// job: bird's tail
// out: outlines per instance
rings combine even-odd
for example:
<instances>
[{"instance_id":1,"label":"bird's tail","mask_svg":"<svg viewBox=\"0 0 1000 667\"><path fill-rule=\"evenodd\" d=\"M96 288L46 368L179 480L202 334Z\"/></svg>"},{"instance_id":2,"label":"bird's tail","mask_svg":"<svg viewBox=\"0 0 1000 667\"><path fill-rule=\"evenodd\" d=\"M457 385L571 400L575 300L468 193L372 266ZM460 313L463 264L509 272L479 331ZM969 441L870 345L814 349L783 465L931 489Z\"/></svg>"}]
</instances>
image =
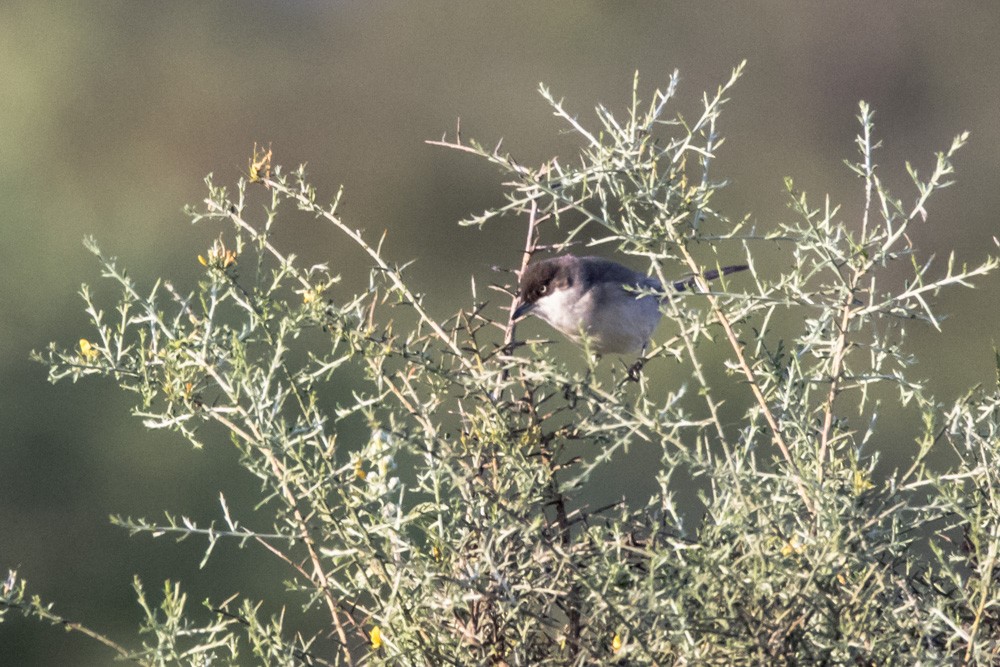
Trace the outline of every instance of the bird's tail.
<instances>
[{"instance_id":1,"label":"bird's tail","mask_svg":"<svg viewBox=\"0 0 1000 667\"><path fill-rule=\"evenodd\" d=\"M704 272L701 276L706 280L711 281L723 276L749 269L749 265L730 265L718 269L714 269ZM692 288L696 283L697 276L691 276L673 283L674 290L681 291Z\"/></svg>"}]
</instances>

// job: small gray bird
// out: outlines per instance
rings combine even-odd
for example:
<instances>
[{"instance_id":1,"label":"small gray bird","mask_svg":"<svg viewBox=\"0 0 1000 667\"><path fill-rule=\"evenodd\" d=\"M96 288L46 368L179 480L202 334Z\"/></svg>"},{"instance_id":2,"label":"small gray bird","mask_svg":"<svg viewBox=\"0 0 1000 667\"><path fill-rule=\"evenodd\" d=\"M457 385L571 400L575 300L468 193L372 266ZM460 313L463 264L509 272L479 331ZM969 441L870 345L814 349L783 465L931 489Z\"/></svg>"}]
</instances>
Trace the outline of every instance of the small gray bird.
<instances>
[{"instance_id":1,"label":"small gray bird","mask_svg":"<svg viewBox=\"0 0 1000 667\"><path fill-rule=\"evenodd\" d=\"M569 254L532 263L527 267L520 278L519 304L514 313L515 320L527 314L535 314L575 342L579 342L583 333L587 336L593 350L599 354L636 354L644 350L661 317L660 302L669 298L659 280L600 257L578 257ZM706 280L748 269L747 265L733 265L705 272L703 276ZM693 276L672 283L673 290L682 291L695 285ZM657 292L663 296L637 294L636 289Z\"/></svg>"}]
</instances>

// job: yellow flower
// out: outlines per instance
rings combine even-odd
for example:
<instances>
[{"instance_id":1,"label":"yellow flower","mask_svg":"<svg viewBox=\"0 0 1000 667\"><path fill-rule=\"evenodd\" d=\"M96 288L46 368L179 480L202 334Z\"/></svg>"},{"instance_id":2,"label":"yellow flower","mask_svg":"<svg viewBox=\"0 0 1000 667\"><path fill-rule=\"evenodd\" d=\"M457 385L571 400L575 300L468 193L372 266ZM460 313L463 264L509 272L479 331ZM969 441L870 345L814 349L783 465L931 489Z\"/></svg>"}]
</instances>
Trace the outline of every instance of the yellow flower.
<instances>
[{"instance_id":1,"label":"yellow flower","mask_svg":"<svg viewBox=\"0 0 1000 667\"><path fill-rule=\"evenodd\" d=\"M616 653L622 648L623 642L619 634L615 633L613 637L611 647L613 653Z\"/></svg>"},{"instance_id":2,"label":"yellow flower","mask_svg":"<svg viewBox=\"0 0 1000 667\"><path fill-rule=\"evenodd\" d=\"M235 251L227 249L220 236L209 249L206 256L200 255L197 256L199 263L206 267L224 269L229 267L237 263L237 255Z\"/></svg>"},{"instance_id":3,"label":"yellow flower","mask_svg":"<svg viewBox=\"0 0 1000 667\"><path fill-rule=\"evenodd\" d=\"M797 538L793 538L793 539L785 543L781 550L781 555L787 557L794 554L801 554L804 550L803 546L799 544Z\"/></svg>"},{"instance_id":4,"label":"yellow flower","mask_svg":"<svg viewBox=\"0 0 1000 667\"><path fill-rule=\"evenodd\" d=\"M367 475L364 469L362 459L358 458L355 463L355 473L356 477L362 480L365 480Z\"/></svg>"},{"instance_id":5,"label":"yellow flower","mask_svg":"<svg viewBox=\"0 0 1000 667\"><path fill-rule=\"evenodd\" d=\"M250 182L257 182L271 177L271 166L272 152L269 146L266 152L255 143L253 152L253 156L250 160L249 169Z\"/></svg>"},{"instance_id":6,"label":"yellow flower","mask_svg":"<svg viewBox=\"0 0 1000 667\"><path fill-rule=\"evenodd\" d=\"M864 472L860 470L855 470L853 474L853 478L852 482L853 492L855 496L860 496L866 491L873 488L875 486Z\"/></svg>"},{"instance_id":7,"label":"yellow flower","mask_svg":"<svg viewBox=\"0 0 1000 667\"><path fill-rule=\"evenodd\" d=\"M375 626L370 632L370 641L371 645L374 649L378 649L382 646L382 642L381 631L379 626Z\"/></svg>"},{"instance_id":8,"label":"yellow flower","mask_svg":"<svg viewBox=\"0 0 1000 667\"><path fill-rule=\"evenodd\" d=\"M91 361L97 358L99 354L98 348L90 343L87 339L81 338L79 342L79 348L81 356L87 361Z\"/></svg>"}]
</instances>

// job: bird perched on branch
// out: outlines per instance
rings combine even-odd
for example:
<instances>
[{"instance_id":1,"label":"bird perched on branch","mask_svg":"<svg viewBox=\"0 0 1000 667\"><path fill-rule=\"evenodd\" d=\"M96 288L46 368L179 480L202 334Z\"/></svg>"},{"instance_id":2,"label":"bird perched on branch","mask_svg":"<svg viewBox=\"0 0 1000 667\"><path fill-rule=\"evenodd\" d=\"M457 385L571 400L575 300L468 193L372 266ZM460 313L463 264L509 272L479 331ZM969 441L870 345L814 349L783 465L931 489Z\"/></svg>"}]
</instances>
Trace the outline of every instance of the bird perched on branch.
<instances>
[{"instance_id":1,"label":"bird perched on branch","mask_svg":"<svg viewBox=\"0 0 1000 667\"><path fill-rule=\"evenodd\" d=\"M527 314L537 315L576 343L585 335L597 354L636 354L644 350L661 317L660 304L671 296L658 279L635 271L613 261L594 256L578 257L568 254L531 263L520 276L517 308L514 313L515 320ZM704 272L702 278L709 280L748 269L748 265L732 265ZM671 283L672 291L683 291L694 286L696 278L692 276Z\"/></svg>"}]
</instances>

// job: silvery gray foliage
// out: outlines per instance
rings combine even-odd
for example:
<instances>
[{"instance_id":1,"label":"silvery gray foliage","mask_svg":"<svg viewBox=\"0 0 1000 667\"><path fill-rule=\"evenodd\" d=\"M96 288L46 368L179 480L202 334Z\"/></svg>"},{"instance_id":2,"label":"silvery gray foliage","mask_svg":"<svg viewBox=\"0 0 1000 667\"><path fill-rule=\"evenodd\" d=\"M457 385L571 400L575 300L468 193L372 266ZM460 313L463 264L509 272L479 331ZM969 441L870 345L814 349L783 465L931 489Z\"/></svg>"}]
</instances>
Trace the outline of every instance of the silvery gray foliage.
<instances>
[{"instance_id":1,"label":"silvery gray foliage","mask_svg":"<svg viewBox=\"0 0 1000 667\"><path fill-rule=\"evenodd\" d=\"M190 211L193 221L220 227L219 240L200 258L205 272L196 290L183 294L165 280L142 286L90 242L106 276L123 290L118 309L107 314L82 290L94 328L73 350L52 346L44 356L53 379L108 376L136 395L136 413L149 428L168 428L200 446L229 446L201 436L207 423L222 427L241 454L241 465L261 480L261 506L272 518L265 530L243 522L252 509L221 501L218 518L115 519L131 533L205 540L205 560L223 539L270 553L293 585L276 605L302 606L328 630L314 635L261 612L260 601L236 598L193 608L176 584L168 584L158 606L137 582L147 633L120 643L76 625L123 657L148 665L216 663L454 665L995 663L1000 649L997 583L1000 389L978 387L951 406L939 404L912 373L905 329L938 325L933 299L945 286L964 286L998 267L994 257L976 266L930 261L910 245L909 226L932 223L925 204L932 193L951 183L953 155L968 138L960 134L925 178L910 168L916 195L895 199L875 171L872 111L860 105L858 151L859 215L845 214L827 198L817 204L787 181L792 220L764 230L713 208L712 195L723 185L709 170L722 141L717 120L742 64L693 118L671 113L678 76L643 104L637 78L624 115L598 106L596 124L583 122L543 88L541 93L581 146L578 158L533 167L458 135L434 143L474 155L498 167L508 188L505 204L464 221L469 225L524 225L523 267L532 255L577 244L598 245L643 262L658 279L745 260L751 277L705 284L668 302L656 346L632 369L587 356L551 355L544 341L519 341L511 320L513 283L472 292L468 305L446 321L434 318L401 266L350 224L310 184L303 168L288 174L256 149L248 176L231 191L210 182L207 200ZM273 232L292 214L333 226L371 261L369 288L345 299L329 266L302 266ZM657 490L646 502L588 505L596 473L614 471L635 442L658 451ZM877 457L891 447L877 414L885 400L899 401L921 433L899 470L876 474ZM66 624L11 571L3 586L0 608ZM931 450L948 447L958 456L954 468L934 471L925 462ZM329 410L322 398L328 386L351 383L353 399ZM788 269L763 271L755 260L761 251L784 253ZM344 425L359 417L366 426L361 439ZM721 388L742 413L728 418ZM264 196L265 211L247 203Z\"/></svg>"}]
</instances>

